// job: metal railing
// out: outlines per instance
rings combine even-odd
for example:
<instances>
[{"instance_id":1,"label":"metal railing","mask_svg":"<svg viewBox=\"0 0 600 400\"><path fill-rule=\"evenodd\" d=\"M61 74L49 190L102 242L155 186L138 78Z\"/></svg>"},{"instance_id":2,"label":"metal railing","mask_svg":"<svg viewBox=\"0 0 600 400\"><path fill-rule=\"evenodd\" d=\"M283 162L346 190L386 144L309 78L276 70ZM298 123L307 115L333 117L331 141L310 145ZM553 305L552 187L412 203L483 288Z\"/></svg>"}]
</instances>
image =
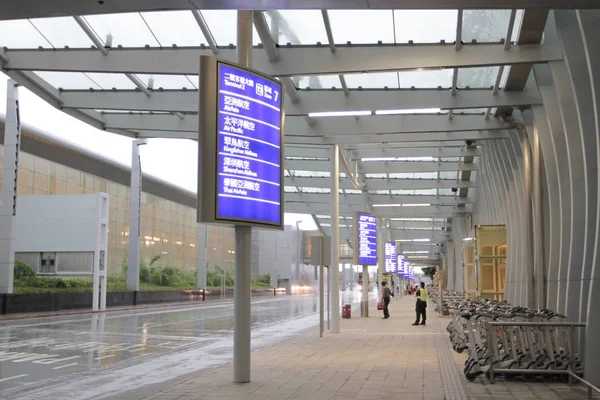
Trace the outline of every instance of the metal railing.
<instances>
[{"instance_id":1,"label":"metal railing","mask_svg":"<svg viewBox=\"0 0 600 400\"><path fill-rule=\"evenodd\" d=\"M591 399L594 391L600 394L600 389L578 375L576 369L577 365L576 361L575 350L577 344L575 328L581 328L586 326L586 323L574 322L506 322L492 321L488 323L488 342L491 347L491 358L489 366L489 381L494 384L495 374L511 374L534 375L567 375L569 380L569 385L573 385L575 381L579 381L587 387L587 396ZM496 337L496 330L491 328L502 328L505 327L512 328L523 327L548 329L567 328L569 333L568 346L570 362L569 368L564 370L556 369L534 369L530 368L524 369L517 369L495 368L494 364L499 361L499 351Z\"/></svg>"}]
</instances>

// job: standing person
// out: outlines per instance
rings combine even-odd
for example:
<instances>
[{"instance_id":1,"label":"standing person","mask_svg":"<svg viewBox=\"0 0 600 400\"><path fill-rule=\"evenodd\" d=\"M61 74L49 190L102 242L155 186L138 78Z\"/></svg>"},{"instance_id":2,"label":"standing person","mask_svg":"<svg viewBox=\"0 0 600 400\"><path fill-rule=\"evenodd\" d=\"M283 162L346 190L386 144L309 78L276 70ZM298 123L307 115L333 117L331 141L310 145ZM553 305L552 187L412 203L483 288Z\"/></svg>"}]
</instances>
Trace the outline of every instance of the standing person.
<instances>
[{"instance_id":1,"label":"standing person","mask_svg":"<svg viewBox=\"0 0 600 400\"><path fill-rule=\"evenodd\" d=\"M423 281L420 284L421 287L417 290L416 295L417 299L416 304L416 321L412 324L413 326L422 325L426 325L426 312L428 296L428 292ZM422 321L419 323L420 319Z\"/></svg>"},{"instance_id":2,"label":"standing person","mask_svg":"<svg viewBox=\"0 0 600 400\"><path fill-rule=\"evenodd\" d=\"M391 291L389 287L387 287L387 282L383 281L381 285L382 285L382 299L385 305L385 307L383 311L384 315L383 319L387 319L390 317L388 308L390 301L390 296L394 296L393 292Z\"/></svg>"}]
</instances>

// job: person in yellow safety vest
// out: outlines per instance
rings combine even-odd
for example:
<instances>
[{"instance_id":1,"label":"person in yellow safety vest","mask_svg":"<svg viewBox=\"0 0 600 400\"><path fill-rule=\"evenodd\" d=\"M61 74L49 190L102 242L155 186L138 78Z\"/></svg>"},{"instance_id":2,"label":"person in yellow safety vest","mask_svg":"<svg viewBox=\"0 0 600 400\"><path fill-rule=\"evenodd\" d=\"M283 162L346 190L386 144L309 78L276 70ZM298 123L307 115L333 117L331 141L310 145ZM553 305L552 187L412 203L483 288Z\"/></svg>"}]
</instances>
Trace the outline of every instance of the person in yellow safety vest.
<instances>
[{"instance_id":1,"label":"person in yellow safety vest","mask_svg":"<svg viewBox=\"0 0 600 400\"><path fill-rule=\"evenodd\" d=\"M420 282L420 288L417 290L416 295L417 299L416 304L416 321L412 324L413 326L422 325L426 325L426 315L427 301L429 296L426 288L425 290L425 286L424 282ZM419 323L420 319L422 321Z\"/></svg>"}]
</instances>

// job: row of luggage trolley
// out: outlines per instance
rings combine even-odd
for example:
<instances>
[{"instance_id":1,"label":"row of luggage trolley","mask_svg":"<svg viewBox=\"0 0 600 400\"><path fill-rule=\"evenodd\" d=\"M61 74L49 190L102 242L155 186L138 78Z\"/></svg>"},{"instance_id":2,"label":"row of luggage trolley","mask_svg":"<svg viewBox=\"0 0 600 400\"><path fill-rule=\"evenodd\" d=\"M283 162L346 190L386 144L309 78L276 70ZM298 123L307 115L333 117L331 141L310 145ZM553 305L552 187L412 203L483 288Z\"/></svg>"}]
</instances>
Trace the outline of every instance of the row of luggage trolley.
<instances>
[{"instance_id":1,"label":"row of luggage trolley","mask_svg":"<svg viewBox=\"0 0 600 400\"><path fill-rule=\"evenodd\" d=\"M585 323L569 322L566 317L547 309L537 310L512 306L506 302L489 299L469 299L454 297L450 294L443 296L443 302L437 305L440 311L446 308L452 318L447 328L454 350L460 353L467 351L468 357L464 366L464 374L467 380L472 381L483 374L492 384L499 375L510 381L518 378L528 380L533 379L560 380L573 384L576 380L588 385L588 394L591 399L592 386L583 379L583 364L579 356L578 341L578 328L585 327Z\"/></svg>"}]
</instances>

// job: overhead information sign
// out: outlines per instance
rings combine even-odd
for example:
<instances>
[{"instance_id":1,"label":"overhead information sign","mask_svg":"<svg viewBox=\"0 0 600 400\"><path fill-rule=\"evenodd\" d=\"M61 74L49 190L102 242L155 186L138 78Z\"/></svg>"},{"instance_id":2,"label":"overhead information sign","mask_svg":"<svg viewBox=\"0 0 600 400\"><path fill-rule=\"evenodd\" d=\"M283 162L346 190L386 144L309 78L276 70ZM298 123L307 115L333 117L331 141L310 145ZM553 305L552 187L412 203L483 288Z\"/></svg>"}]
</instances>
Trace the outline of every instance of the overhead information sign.
<instances>
[{"instance_id":1,"label":"overhead information sign","mask_svg":"<svg viewBox=\"0 0 600 400\"><path fill-rule=\"evenodd\" d=\"M398 266L397 273L398 277L404 277L405 266L404 255L398 255Z\"/></svg>"},{"instance_id":2,"label":"overhead information sign","mask_svg":"<svg viewBox=\"0 0 600 400\"><path fill-rule=\"evenodd\" d=\"M201 61L200 80L199 185L199 209L198 222L239 224L281 228L283 220L283 119L281 86L279 82L258 72L220 61L212 57L202 56Z\"/></svg>"},{"instance_id":3,"label":"overhead information sign","mask_svg":"<svg viewBox=\"0 0 600 400\"><path fill-rule=\"evenodd\" d=\"M397 255L397 246L395 242L385 242L385 273L396 273L397 269L397 264L398 260Z\"/></svg>"},{"instance_id":4,"label":"overhead information sign","mask_svg":"<svg viewBox=\"0 0 600 400\"><path fill-rule=\"evenodd\" d=\"M354 225L354 265L377 265L377 217L367 213L355 213L353 227Z\"/></svg>"}]
</instances>

